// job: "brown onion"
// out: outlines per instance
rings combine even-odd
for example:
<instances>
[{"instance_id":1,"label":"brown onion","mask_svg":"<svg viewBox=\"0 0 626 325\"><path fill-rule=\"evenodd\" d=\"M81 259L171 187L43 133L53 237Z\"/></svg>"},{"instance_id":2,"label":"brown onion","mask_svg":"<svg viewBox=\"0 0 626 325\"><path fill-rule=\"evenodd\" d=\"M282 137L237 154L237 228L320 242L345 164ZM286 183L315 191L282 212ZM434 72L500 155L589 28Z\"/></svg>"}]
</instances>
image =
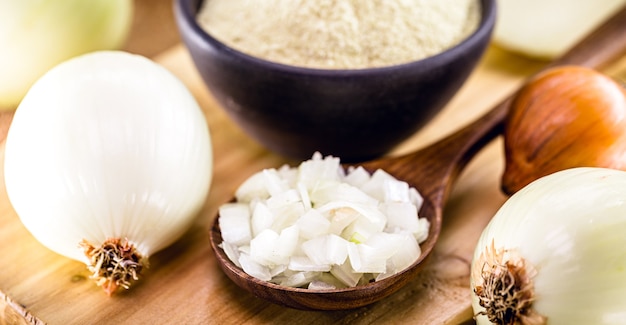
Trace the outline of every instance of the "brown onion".
<instances>
[{"instance_id":1,"label":"brown onion","mask_svg":"<svg viewBox=\"0 0 626 325\"><path fill-rule=\"evenodd\" d=\"M560 170L575 167L603 167L619 169L626 169L626 90L615 81L606 75L595 70L578 66L563 66L550 69L531 79L514 97L505 128L505 147L506 165L502 180L502 188L505 193L512 194L536 179Z\"/></svg>"}]
</instances>

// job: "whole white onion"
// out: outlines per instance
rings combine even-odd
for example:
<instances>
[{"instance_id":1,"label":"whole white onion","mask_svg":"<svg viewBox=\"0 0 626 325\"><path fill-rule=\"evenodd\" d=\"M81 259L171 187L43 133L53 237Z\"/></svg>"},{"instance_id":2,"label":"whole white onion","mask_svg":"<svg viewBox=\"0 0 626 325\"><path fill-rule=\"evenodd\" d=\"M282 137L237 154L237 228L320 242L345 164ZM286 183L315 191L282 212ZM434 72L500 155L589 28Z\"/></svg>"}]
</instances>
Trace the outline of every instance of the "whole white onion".
<instances>
[{"instance_id":1,"label":"whole white onion","mask_svg":"<svg viewBox=\"0 0 626 325\"><path fill-rule=\"evenodd\" d=\"M554 173L539 179L525 187L509 198L483 231L475 250L471 273L472 303L478 324L491 324L612 325L625 324L626 318L626 171L594 167L579 167Z\"/></svg>"},{"instance_id":2,"label":"whole white onion","mask_svg":"<svg viewBox=\"0 0 626 325\"><path fill-rule=\"evenodd\" d=\"M571 47L622 6L626 4L626 0L579 0L575 1L567 0L498 0L498 16L493 36L494 42L505 48L532 57L551 59L559 56Z\"/></svg>"},{"instance_id":3,"label":"whole white onion","mask_svg":"<svg viewBox=\"0 0 626 325\"><path fill-rule=\"evenodd\" d=\"M176 77L164 68L144 57L119 51L103 51L79 56L60 64L48 72L33 85L17 109L7 136L5 158L5 182L10 201L24 225L43 245L60 254L87 263L100 285L110 294L119 286L128 287L145 265L149 256L174 242L188 229L207 196L212 176L212 149L206 119L191 93ZM107 260L111 255L119 255L123 262Z\"/></svg>"},{"instance_id":4,"label":"whole white onion","mask_svg":"<svg viewBox=\"0 0 626 325\"><path fill-rule=\"evenodd\" d=\"M0 65L0 110L14 110L33 83L47 71L56 65L75 56L98 50L110 50L119 49L126 40L129 34L133 16L133 0L1 0L0 5Z\"/></svg>"}]
</instances>

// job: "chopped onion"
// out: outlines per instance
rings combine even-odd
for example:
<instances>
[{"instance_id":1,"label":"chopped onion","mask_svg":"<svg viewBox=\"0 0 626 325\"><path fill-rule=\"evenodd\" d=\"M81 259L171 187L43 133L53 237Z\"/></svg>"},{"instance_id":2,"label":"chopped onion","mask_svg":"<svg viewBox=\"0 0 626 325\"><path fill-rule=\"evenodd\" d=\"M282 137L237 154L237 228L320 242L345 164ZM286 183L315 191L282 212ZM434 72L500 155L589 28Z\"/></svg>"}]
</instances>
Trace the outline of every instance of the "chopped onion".
<instances>
[{"instance_id":1,"label":"chopped onion","mask_svg":"<svg viewBox=\"0 0 626 325\"><path fill-rule=\"evenodd\" d=\"M251 176L237 189L235 195L237 202L224 204L220 209L218 220L224 242L220 245L230 260L249 274L259 279L286 286L307 288L319 290L352 287L372 281L383 279L399 272L413 264L421 254L419 244L428 237L429 221L417 216L423 200L415 189L382 170L377 170L371 175L362 167L343 169L338 158L315 153L311 160L303 162L297 167L284 166L278 169L265 169Z\"/></svg>"},{"instance_id":2,"label":"chopped onion","mask_svg":"<svg viewBox=\"0 0 626 325\"><path fill-rule=\"evenodd\" d=\"M249 243L251 239L251 235L249 223L250 223L250 212L248 206L241 204L228 204L221 207L219 211L221 217L220 222L223 227L222 234L226 242L236 245L240 245L245 243Z\"/></svg>"}]
</instances>

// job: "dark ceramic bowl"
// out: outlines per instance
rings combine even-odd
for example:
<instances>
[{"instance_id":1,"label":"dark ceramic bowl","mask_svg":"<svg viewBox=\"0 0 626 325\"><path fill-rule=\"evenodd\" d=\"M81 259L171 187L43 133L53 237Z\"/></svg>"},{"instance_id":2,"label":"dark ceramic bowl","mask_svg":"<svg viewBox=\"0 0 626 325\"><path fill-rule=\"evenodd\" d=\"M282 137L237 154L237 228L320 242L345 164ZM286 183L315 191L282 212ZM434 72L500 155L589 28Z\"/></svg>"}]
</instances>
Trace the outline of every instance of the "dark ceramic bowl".
<instances>
[{"instance_id":1,"label":"dark ceramic bowl","mask_svg":"<svg viewBox=\"0 0 626 325\"><path fill-rule=\"evenodd\" d=\"M495 0L478 0L482 5L482 18L478 29L461 43L442 53L414 62L387 67L349 70L313 69L279 64L248 55L228 47L205 32L197 22L196 15L203 0L175 0L175 16L182 39L187 47L198 70L209 90L234 121L253 138L272 151L291 158L309 159L315 151L340 157L344 162L357 162L381 156L412 135L431 120L449 101L463 84L478 62L490 40L496 16Z\"/></svg>"}]
</instances>

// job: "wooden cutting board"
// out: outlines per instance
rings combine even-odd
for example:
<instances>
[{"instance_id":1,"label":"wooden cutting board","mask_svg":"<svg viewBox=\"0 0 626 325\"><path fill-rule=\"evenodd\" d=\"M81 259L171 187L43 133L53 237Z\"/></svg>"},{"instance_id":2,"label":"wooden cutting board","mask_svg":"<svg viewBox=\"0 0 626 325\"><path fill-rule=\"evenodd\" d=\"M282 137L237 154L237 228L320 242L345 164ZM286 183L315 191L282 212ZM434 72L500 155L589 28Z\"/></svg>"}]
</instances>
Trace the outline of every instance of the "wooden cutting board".
<instances>
[{"instance_id":1,"label":"wooden cutting board","mask_svg":"<svg viewBox=\"0 0 626 325\"><path fill-rule=\"evenodd\" d=\"M271 153L252 140L230 121L205 88L186 50L174 36L160 42L148 26L165 26L172 27L168 1L138 1L134 30L147 31L132 37L126 50L147 55L173 72L188 86L204 110L211 132L214 155L214 176L209 196L193 227L175 244L151 257L150 267L139 282L129 290L109 297L91 281L84 265L57 255L39 244L23 227L8 201L4 187L0 185L0 324L262 324L271 323L328 324L410 323L415 324L472 324L472 314L470 306L469 269L474 246L481 231L505 199L498 189L503 166L502 142L499 138L482 151L468 166L455 187L444 212L444 224L439 243L423 272L403 289L380 302L353 311L311 312L288 309L261 300L235 286L220 270L209 246L208 231L219 205L229 200L236 187L251 174L264 168L297 163ZM393 155L412 151L438 139L477 117L514 91L526 77L539 69L545 63L522 58L491 47L462 90L433 122L394 151ZM0 114L0 162L4 161L4 139L12 114ZM157 7L161 15L149 16L146 12L154 12ZM0 170L0 183L4 183L4 176Z\"/></svg>"},{"instance_id":2,"label":"wooden cutting board","mask_svg":"<svg viewBox=\"0 0 626 325\"><path fill-rule=\"evenodd\" d=\"M470 258L475 241L482 228L504 199L498 191L498 179L502 164L500 142L496 142L475 160L459 183L446 211L444 229L435 254L421 276L400 292L374 305L353 311L324 313L295 311L261 301L236 287L222 274L209 247L208 228L218 206L229 199L237 185L251 174L263 168L278 166L287 161L261 148L231 123L204 88L184 47L178 45L154 58L184 81L194 94L205 111L211 132L214 149L214 178L207 204L189 233L172 247L152 257L150 268L141 281L131 290L110 298L91 282L84 265L56 255L39 244L22 226L7 200L4 187L0 192L0 290L7 305L4 310L5 319L21 313L25 318L55 324L117 323L175 323L179 324L218 323L262 323L279 320L303 323L398 321L412 319L424 323L452 323L470 318L468 279ZM493 50L460 94L432 125L398 150L409 150L425 144L475 116L508 93L522 76L535 67L520 66L521 71L498 68L499 51Z\"/></svg>"}]
</instances>

